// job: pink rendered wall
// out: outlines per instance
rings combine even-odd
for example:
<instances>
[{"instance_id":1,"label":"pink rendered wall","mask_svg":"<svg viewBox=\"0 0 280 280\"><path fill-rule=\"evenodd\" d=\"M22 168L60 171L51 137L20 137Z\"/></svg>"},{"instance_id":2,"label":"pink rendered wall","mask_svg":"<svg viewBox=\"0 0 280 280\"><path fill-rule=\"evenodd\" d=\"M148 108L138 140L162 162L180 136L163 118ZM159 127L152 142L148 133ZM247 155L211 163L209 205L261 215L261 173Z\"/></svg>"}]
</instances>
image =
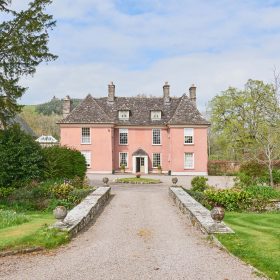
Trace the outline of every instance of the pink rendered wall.
<instances>
[{"instance_id":1,"label":"pink rendered wall","mask_svg":"<svg viewBox=\"0 0 280 280\"><path fill-rule=\"evenodd\" d=\"M127 171L132 171L133 166L132 159L132 155L136 150L140 148L144 150L149 155L148 167L149 171L153 171L152 164L152 153L161 153L162 169L164 171L168 171L169 169L168 156L169 152L168 137L168 133L167 128L161 128L161 145L152 145L152 128L134 128L126 127L128 130L128 145L119 145L119 129L115 129L114 146L114 169L117 170L119 169L119 152L128 152L128 164ZM157 171L157 167L153 170Z\"/></svg>"},{"instance_id":2,"label":"pink rendered wall","mask_svg":"<svg viewBox=\"0 0 280 280\"><path fill-rule=\"evenodd\" d=\"M119 152L128 152L128 166L127 171L132 171L133 166L132 159L132 155L139 147L147 152L149 157L148 166L149 171L156 170L152 168L152 153L161 153L162 169L164 171L172 170L174 172L207 172L207 163L208 159L207 150L207 127L194 128L194 145L184 145L184 128L171 127L170 129L164 128L161 129L161 145L152 145L152 128L132 128L128 127L128 145L119 145L119 129L96 127L91 127L91 144L81 144L81 126L69 127L63 126L60 128L61 134L61 145L75 148L81 151L91 151L92 157L91 167L88 171L103 172L110 172L119 169ZM194 169L184 169L184 152L194 152ZM85 125L84 127L90 127Z\"/></svg>"},{"instance_id":3,"label":"pink rendered wall","mask_svg":"<svg viewBox=\"0 0 280 280\"><path fill-rule=\"evenodd\" d=\"M61 145L72 147L80 151L91 151L91 168L88 169L88 171L98 171L102 172L106 171L111 172L113 168L112 167L112 161L113 163L112 154L112 146L113 148L112 137L113 129L109 127L108 128L100 127L91 127L91 144L81 144L81 127L90 127L84 124L84 126L70 127L60 127Z\"/></svg>"},{"instance_id":4,"label":"pink rendered wall","mask_svg":"<svg viewBox=\"0 0 280 280\"><path fill-rule=\"evenodd\" d=\"M170 136L171 158L171 163L170 170L178 172L207 172L208 153L207 152L207 127L200 127L194 128L194 144L184 144L184 128L177 128L173 127L175 128L170 128ZM184 169L184 153L187 152L194 153L194 169Z\"/></svg>"}]
</instances>

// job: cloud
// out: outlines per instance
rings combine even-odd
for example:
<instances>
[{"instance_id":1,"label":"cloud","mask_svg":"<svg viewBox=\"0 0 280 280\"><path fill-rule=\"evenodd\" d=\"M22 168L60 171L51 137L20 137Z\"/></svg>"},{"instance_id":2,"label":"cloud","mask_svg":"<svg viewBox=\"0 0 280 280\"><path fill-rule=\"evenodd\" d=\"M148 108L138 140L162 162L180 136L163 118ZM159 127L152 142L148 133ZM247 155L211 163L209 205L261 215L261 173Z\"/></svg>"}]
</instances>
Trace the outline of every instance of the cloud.
<instances>
[{"instance_id":1,"label":"cloud","mask_svg":"<svg viewBox=\"0 0 280 280\"><path fill-rule=\"evenodd\" d=\"M260 79L270 82L272 78L272 69L274 65L280 67L279 45L280 41L280 7L277 0L257 1L253 0L245 1L238 0L234 1L178 0L171 1L163 0L150 1L146 0L77 0L54 1L48 10L57 20L57 26L50 36L50 50L59 55L58 60L47 65L41 65L34 77L25 79L24 83L30 87L21 102L26 103L36 103L45 101L55 95L62 97L68 94L74 97L83 97L90 91L96 96L103 96L107 94L107 85L110 80L115 81L118 95L134 95L142 93L161 95L163 82L168 79L173 94L179 95L188 90L189 84L197 83L199 107L203 107L209 99L229 86L241 87L250 78ZM14 5L22 6L23 0L14 0Z\"/></svg>"}]
</instances>

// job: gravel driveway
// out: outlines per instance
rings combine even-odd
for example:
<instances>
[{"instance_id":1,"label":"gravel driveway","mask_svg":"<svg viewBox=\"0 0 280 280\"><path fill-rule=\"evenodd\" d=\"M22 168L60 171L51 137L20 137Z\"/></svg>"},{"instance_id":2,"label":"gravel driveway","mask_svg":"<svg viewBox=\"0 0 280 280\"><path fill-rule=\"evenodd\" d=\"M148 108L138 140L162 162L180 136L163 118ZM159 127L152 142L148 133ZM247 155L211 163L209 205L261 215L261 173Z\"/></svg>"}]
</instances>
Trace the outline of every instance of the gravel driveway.
<instances>
[{"instance_id":1,"label":"gravel driveway","mask_svg":"<svg viewBox=\"0 0 280 280\"><path fill-rule=\"evenodd\" d=\"M94 280L121 279L158 279L223 280L243 280L258 279L251 273L251 269L226 253L207 243L205 236L193 228L175 206L168 196L168 189L164 186L151 186L137 185L135 186L113 187L112 192L114 196L94 225L74 239L69 245L49 253L33 255L15 256L0 259L0 279L57 280L62 279L85 280L90 279Z\"/></svg>"}]
</instances>

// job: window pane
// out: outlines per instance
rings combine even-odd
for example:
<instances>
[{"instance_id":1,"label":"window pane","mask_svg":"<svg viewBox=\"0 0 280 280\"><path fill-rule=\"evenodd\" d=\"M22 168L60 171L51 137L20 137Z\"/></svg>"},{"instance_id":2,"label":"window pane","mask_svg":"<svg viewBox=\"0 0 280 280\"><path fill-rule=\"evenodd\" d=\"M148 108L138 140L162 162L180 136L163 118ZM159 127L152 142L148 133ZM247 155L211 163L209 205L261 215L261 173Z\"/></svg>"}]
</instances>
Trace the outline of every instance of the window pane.
<instances>
[{"instance_id":1,"label":"window pane","mask_svg":"<svg viewBox=\"0 0 280 280\"><path fill-rule=\"evenodd\" d=\"M161 130L159 129L153 129L153 137L152 142L154 145L161 144Z\"/></svg>"},{"instance_id":2,"label":"window pane","mask_svg":"<svg viewBox=\"0 0 280 280\"><path fill-rule=\"evenodd\" d=\"M81 151L81 154L85 157L86 161L87 168L90 168L91 166L91 152L89 151Z\"/></svg>"},{"instance_id":3,"label":"window pane","mask_svg":"<svg viewBox=\"0 0 280 280\"><path fill-rule=\"evenodd\" d=\"M120 157L119 166L121 167L123 164L126 168L128 166L127 162L128 154L126 153L120 153Z\"/></svg>"},{"instance_id":4,"label":"window pane","mask_svg":"<svg viewBox=\"0 0 280 280\"><path fill-rule=\"evenodd\" d=\"M153 156L153 168L157 168L160 164L161 166L161 154L159 153L154 153Z\"/></svg>"},{"instance_id":5,"label":"window pane","mask_svg":"<svg viewBox=\"0 0 280 280\"><path fill-rule=\"evenodd\" d=\"M119 144L123 145L127 145L128 143L128 129L119 129Z\"/></svg>"},{"instance_id":6,"label":"window pane","mask_svg":"<svg viewBox=\"0 0 280 280\"><path fill-rule=\"evenodd\" d=\"M184 143L187 144L193 144L193 128L185 128L184 131Z\"/></svg>"},{"instance_id":7,"label":"window pane","mask_svg":"<svg viewBox=\"0 0 280 280\"><path fill-rule=\"evenodd\" d=\"M184 166L186 169L190 169L194 168L194 160L193 160L194 158L193 153L185 153L185 161Z\"/></svg>"},{"instance_id":8,"label":"window pane","mask_svg":"<svg viewBox=\"0 0 280 280\"><path fill-rule=\"evenodd\" d=\"M90 128L88 128L84 127L83 129L82 127L82 136L81 143L84 144L89 144L91 143L90 132Z\"/></svg>"}]
</instances>

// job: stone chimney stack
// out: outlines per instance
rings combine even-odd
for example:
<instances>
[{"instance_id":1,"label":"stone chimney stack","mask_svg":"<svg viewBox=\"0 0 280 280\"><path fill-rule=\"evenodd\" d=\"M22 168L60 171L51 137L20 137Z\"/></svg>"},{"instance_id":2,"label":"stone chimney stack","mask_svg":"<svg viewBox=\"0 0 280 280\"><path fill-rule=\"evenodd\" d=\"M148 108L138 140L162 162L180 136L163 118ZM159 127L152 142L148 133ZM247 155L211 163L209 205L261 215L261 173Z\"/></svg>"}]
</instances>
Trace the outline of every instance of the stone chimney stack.
<instances>
[{"instance_id":1,"label":"stone chimney stack","mask_svg":"<svg viewBox=\"0 0 280 280\"><path fill-rule=\"evenodd\" d=\"M70 114L71 110L71 100L69 95L67 95L63 100L63 118L65 118Z\"/></svg>"},{"instance_id":2,"label":"stone chimney stack","mask_svg":"<svg viewBox=\"0 0 280 280\"><path fill-rule=\"evenodd\" d=\"M115 86L113 82L110 82L109 86L108 84L108 101L110 102L114 102L115 96Z\"/></svg>"},{"instance_id":3,"label":"stone chimney stack","mask_svg":"<svg viewBox=\"0 0 280 280\"><path fill-rule=\"evenodd\" d=\"M196 105L196 87L193 83L189 89L189 97L192 102Z\"/></svg>"},{"instance_id":4,"label":"stone chimney stack","mask_svg":"<svg viewBox=\"0 0 280 280\"><path fill-rule=\"evenodd\" d=\"M163 93L164 101L165 103L169 103L170 101L170 86L167 81L166 83L165 81L165 85L163 87Z\"/></svg>"}]
</instances>

